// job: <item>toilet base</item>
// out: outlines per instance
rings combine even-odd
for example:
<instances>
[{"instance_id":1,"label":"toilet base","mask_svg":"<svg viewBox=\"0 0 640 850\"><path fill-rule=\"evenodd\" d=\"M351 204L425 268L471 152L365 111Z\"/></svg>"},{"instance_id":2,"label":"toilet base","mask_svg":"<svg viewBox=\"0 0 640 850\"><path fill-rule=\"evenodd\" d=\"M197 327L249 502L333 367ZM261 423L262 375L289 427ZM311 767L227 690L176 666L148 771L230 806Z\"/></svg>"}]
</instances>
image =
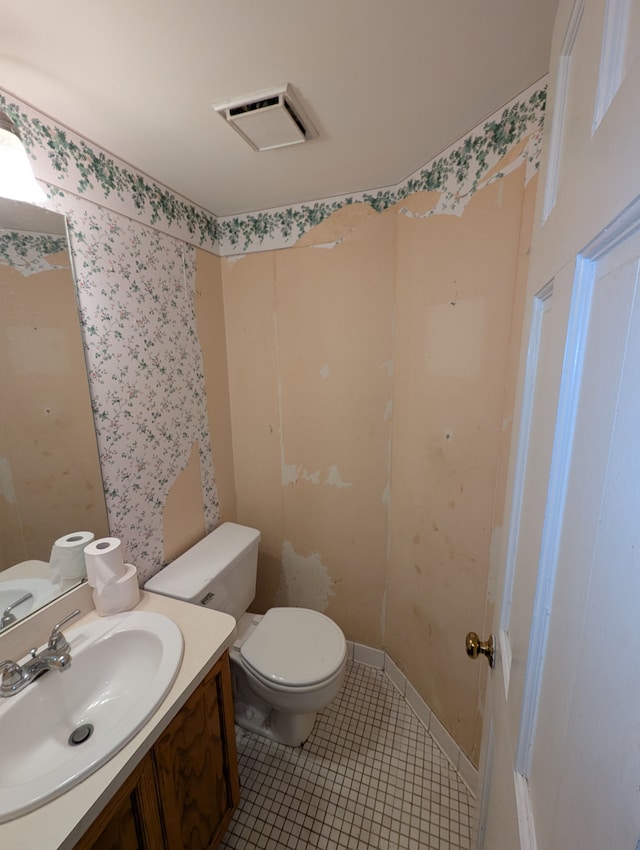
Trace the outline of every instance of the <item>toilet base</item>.
<instances>
[{"instance_id":1,"label":"toilet base","mask_svg":"<svg viewBox=\"0 0 640 850\"><path fill-rule=\"evenodd\" d=\"M346 670L346 652L342 663L331 677L318 688L300 689L293 688L287 693L280 693L277 688L269 688L245 670L242 660L241 647L258 626L264 616L247 613L238 621L236 639L230 653L233 692L236 724L242 728L287 746L298 747L304 743L312 732L318 711L325 707L339 692ZM297 713L290 708L298 709Z\"/></svg>"},{"instance_id":2,"label":"toilet base","mask_svg":"<svg viewBox=\"0 0 640 850\"><path fill-rule=\"evenodd\" d=\"M248 704L241 699L235 698L235 722L240 727L286 746L297 747L301 746L311 733L316 719L316 713L299 715L289 714L253 704Z\"/></svg>"},{"instance_id":3,"label":"toilet base","mask_svg":"<svg viewBox=\"0 0 640 850\"><path fill-rule=\"evenodd\" d=\"M231 664L233 694L234 698L234 718L237 725L252 732L287 746L298 747L309 737L314 725L317 713L292 714L275 709L250 690L243 671L232 657Z\"/></svg>"}]
</instances>

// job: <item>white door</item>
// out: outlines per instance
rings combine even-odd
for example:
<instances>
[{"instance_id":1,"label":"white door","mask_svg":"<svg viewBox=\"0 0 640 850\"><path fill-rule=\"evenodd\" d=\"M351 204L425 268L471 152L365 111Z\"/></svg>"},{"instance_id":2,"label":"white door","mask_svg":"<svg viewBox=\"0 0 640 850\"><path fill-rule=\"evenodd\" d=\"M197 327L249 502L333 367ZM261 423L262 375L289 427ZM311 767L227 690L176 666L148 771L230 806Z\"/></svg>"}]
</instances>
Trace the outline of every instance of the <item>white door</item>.
<instances>
[{"instance_id":1,"label":"white door","mask_svg":"<svg viewBox=\"0 0 640 850\"><path fill-rule=\"evenodd\" d=\"M560 0L553 41L544 157L528 283L525 339L519 376L517 436L510 461L510 515L497 566L496 667L489 675L480 774L483 780L478 847L487 850L636 850L640 833L640 293L640 0Z\"/></svg>"}]
</instances>

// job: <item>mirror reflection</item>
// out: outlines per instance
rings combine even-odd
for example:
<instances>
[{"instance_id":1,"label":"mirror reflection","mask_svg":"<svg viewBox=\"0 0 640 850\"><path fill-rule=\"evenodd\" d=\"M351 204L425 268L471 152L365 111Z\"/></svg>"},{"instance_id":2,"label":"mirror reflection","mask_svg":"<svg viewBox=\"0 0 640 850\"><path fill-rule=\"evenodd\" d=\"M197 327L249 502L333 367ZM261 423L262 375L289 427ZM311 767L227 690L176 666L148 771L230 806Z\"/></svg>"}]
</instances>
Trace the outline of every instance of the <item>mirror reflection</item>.
<instances>
[{"instance_id":1,"label":"mirror reflection","mask_svg":"<svg viewBox=\"0 0 640 850\"><path fill-rule=\"evenodd\" d=\"M84 533L101 537L109 534L76 296L64 217L33 205L0 199L0 632L82 580L82 557L72 556L59 545L52 560L53 544ZM80 547L82 540L65 544L66 548Z\"/></svg>"}]
</instances>

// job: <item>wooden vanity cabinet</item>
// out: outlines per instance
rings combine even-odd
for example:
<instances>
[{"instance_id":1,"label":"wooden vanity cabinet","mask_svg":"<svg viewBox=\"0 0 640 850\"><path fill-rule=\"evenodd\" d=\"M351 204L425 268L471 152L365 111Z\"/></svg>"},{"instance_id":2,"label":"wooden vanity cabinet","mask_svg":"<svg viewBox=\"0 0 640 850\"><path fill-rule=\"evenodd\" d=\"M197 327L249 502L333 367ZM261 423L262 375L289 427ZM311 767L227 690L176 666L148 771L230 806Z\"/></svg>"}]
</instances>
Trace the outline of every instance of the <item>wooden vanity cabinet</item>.
<instances>
[{"instance_id":1,"label":"wooden vanity cabinet","mask_svg":"<svg viewBox=\"0 0 640 850\"><path fill-rule=\"evenodd\" d=\"M223 836L239 799L239 790L232 696L228 654L224 655L219 669L215 668L191 697L155 745L153 752L156 779L162 811L167 850L209 850L216 847Z\"/></svg>"},{"instance_id":2,"label":"wooden vanity cabinet","mask_svg":"<svg viewBox=\"0 0 640 850\"><path fill-rule=\"evenodd\" d=\"M189 699L147 755L74 848L80 850L214 850L222 839L240 798L235 739L229 658L226 652Z\"/></svg>"},{"instance_id":3,"label":"wooden vanity cabinet","mask_svg":"<svg viewBox=\"0 0 640 850\"><path fill-rule=\"evenodd\" d=\"M164 848L165 844L162 829L162 824L156 789L153 758L149 753L120 789L74 848L74 850L140 850L144 848Z\"/></svg>"}]
</instances>

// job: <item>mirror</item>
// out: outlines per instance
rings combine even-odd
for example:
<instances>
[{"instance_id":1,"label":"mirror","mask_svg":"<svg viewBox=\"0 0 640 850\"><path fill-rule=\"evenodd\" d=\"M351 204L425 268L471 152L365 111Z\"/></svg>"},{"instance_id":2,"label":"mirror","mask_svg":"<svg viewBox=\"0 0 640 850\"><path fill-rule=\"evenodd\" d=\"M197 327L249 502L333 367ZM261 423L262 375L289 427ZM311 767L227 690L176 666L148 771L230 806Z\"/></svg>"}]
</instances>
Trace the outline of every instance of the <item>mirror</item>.
<instances>
[{"instance_id":1,"label":"mirror","mask_svg":"<svg viewBox=\"0 0 640 850\"><path fill-rule=\"evenodd\" d=\"M110 535L108 524L74 281L64 216L28 204L0 199L0 632L83 579L56 575L52 582L48 563L55 540L78 531L92 531L96 538Z\"/></svg>"}]
</instances>

